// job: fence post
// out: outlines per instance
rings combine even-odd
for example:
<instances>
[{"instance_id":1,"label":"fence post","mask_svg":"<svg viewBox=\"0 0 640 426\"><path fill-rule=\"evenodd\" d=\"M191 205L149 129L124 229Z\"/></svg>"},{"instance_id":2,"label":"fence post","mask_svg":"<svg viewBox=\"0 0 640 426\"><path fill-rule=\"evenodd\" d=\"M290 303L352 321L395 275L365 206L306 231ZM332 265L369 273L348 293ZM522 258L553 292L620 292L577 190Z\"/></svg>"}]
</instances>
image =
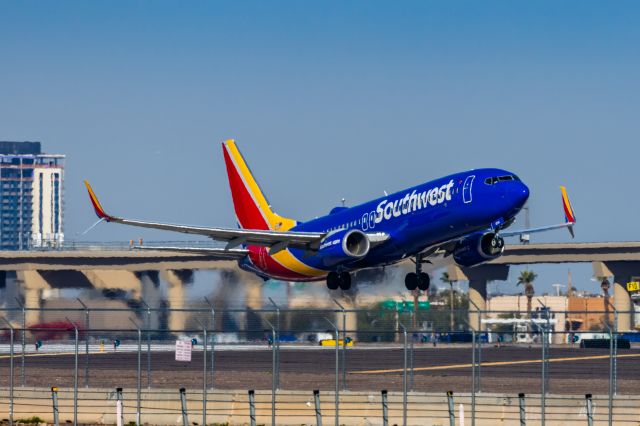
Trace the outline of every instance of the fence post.
<instances>
[{"instance_id":1,"label":"fence post","mask_svg":"<svg viewBox=\"0 0 640 426\"><path fill-rule=\"evenodd\" d=\"M609 377L608 400L608 424L612 426L613 408L613 382L614 360L614 338L616 337L613 333L613 331L609 325L606 322L604 323L608 330L609 334Z\"/></svg>"},{"instance_id":2,"label":"fence post","mask_svg":"<svg viewBox=\"0 0 640 426\"><path fill-rule=\"evenodd\" d=\"M141 355L142 333L140 327L129 317L130 322L136 327L138 334L137 360L137 397L136 420L136 425L139 426L141 425Z\"/></svg>"},{"instance_id":3,"label":"fence post","mask_svg":"<svg viewBox=\"0 0 640 426\"><path fill-rule=\"evenodd\" d=\"M51 387L52 399L53 421L54 426L59 426L59 419L58 398L58 388L56 387Z\"/></svg>"},{"instance_id":4,"label":"fence post","mask_svg":"<svg viewBox=\"0 0 640 426\"><path fill-rule=\"evenodd\" d=\"M334 328L335 348L335 426L339 426L339 329L332 321L325 317L325 320Z\"/></svg>"},{"instance_id":5,"label":"fence post","mask_svg":"<svg viewBox=\"0 0 640 426\"><path fill-rule=\"evenodd\" d=\"M116 414L117 426L123 426L124 424L124 410L122 393L122 389L123 388L120 387L116 388Z\"/></svg>"},{"instance_id":6,"label":"fence post","mask_svg":"<svg viewBox=\"0 0 640 426\"><path fill-rule=\"evenodd\" d=\"M22 315L21 346L21 387L25 387L25 359L26 337L25 333L26 325L26 312L24 304L16 297L14 298L20 307L22 311Z\"/></svg>"},{"instance_id":7,"label":"fence post","mask_svg":"<svg viewBox=\"0 0 640 426\"><path fill-rule=\"evenodd\" d=\"M526 421L525 402L525 394L523 393L519 393L519 408L520 426L526 426Z\"/></svg>"},{"instance_id":8,"label":"fence post","mask_svg":"<svg viewBox=\"0 0 640 426\"><path fill-rule=\"evenodd\" d=\"M403 426L406 426L407 422L407 330L402 322L397 322L403 331Z\"/></svg>"},{"instance_id":9,"label":"fence post","mask_svg":"<svg viewBox=\"0 0 640 426\"><path fill-rule=\"evenodd\" d=\"M13 426L14 416L14 328L6 318L2 317L3 321L7 324L10 330L10 363L9 386L9 396L10 402L9 421L11 426Z\"/></svg>"},{"instance_id":10,"label":"fence post","mask_svg":"<svg viewBox=\"0 0 640 426\"><path fill-rule=\"evenodd\" d=\"M77 426L78 406L78 365L79 343L79 336L78 329L77 325L73 322L67 317L64 318L74 327L75 340L74 351L74 400L73 404L74 418L73 422L74 426Z\"/></svg>"},{"instance_id":11,"label":"fence post","mask_svg":"<svg viewBox=\"0 0 640 426\"><path fill-rule=\"evenodd\" d=\"M546 319L546 327L542 327L542 340L541 344L542 348L542 356L541 371L542 375L541 380L541 425L545 426L546 416L546 399L548 371L548 354L549 346L550 316L549 318L550 310L539 298L537 298L538 303L544 308Z\"/></svg>"},{"instance_id":12,"label":"fence post","mask_svg":"<svg viewBox=\"0 0 640 426\"><path fill-rule=\"evenodd\" d=\"M276 309L276 339L274 340L274 344L276 348L276 375L275 373L276 381L276 389L280 388L279 382L280 374L279 376L280 360L280 335L281 329L280 310L279 306L275 303L271 297L267 298L273 305Z\"/></svg>"},{"instance_id":13,"label":"fence post","mask_svg":"<svg viewBox=\"0 0 640 426\"><path fill-rule=\"evenodd\" d=\"M388 426L388 406L387 393L388 393L386 389L383 389L381 392L382 409L383 421L383 426Z\"/></svg>"},{"instance_id":14,"label":"fence post","mask_svg":"<svg viewBox=\"0 0 640 426\"><path fill-rule=\"evenodd\" d=\"M182 420L183 426L189 426L187 409L186 396L186 391L184 387L179 389L181 402L181 408Z\"/></svg>"},{"instance_id":15,"label":"fence post","mask_svg":"<svg viewBox=\"0 0 640 426\"><path fill-rule=\"evenodd\" d=\"M346 331L346 310L342 304L340 304L334 297L333 301L340 307L342 314L342 327L343 331L342 333L343 337L342 356L342 378L343 390L347 390L346 371L346 353L347 347L346 342L347 338Z\"/></svg>"},{"instance_id":16,"label":"fence post","mask_svg":"<svg viewBox=\"0 0 640 426\"><path fill-rule=\"evenodd\" d=\"M315 409L316 421L316 425L318 426L322 426L322 419L320 403L320 399L319 390L313 390Z\"/></svg>"},{"instance_id":17,"label":"fence post","mask_svg":"<svg viewBox=\"0 0 640 426\"><path fill-rule=\"evenodd\" d=\"M76 298L78 302L82 305L85 310L85 388L89 388L89 345L90 319L90 314L88 306L84 303L82 301L80 298Z\"/></svg>"},{"instance_id":18,"label":"fence post","mask_svg":"<svg viewBox=\"0 0 640 426\"><path fill-rule=\"evenodd\" d=\"M272 401L271 405L272 417L272 426L275 426L276 413L275 409L276 403L276 390L277 392L276 381L276 330L272 323L266 318L263 318L271 328L273 341L272 348Z\"/></svg>"},{"instance_id":19,"label":"fence post","mask_svg":"<svg viewBox=\"0 0 640 426\"><path fill-rule=\"evenodd\" d=\"M203 329L203 388L202 392L203 396L202 407L202 425L205 426L207 425L206 421L207 411L207 329L197 317L196 320Z\"/></svg>"},{"instance_id":20,"label":"fence post","mask_svg":"<svg viewBox=\"0 0 640 426\"><path fill-rule=\"evenodd\" d=\"M146 306L147 310L147 320L146 318L147 330L147 388L150 389L151 387L151 351L150 347L151 343L150 335L151 323L151 308L141 297L140 301Z\"/></svg>"},{"instance_id":21,"label":"fence post","mask_svg":"<svg viewBox=\"0 0 640 426\"><path fill-rule=\"evenodd\" d=\"M256 426L255 402L255 399L254 390L249 390L248 392L249 404L249 409L250 425L252 426Z\"/></svg>"},{"instance_id":22,"label":"fence post","mask_svg":"<svg viewBox=\"0 0 640 426\"><path fill-rule=\"evenodd\" d=\"M476 332L472 327L472 382L471 405L471 420L472 426L475 426L475 419L476 399L475 401L476 393Z\"/></svg>"},{"instance_id":23,"label":"fence post","mask_svg":"<svg viewBox=\"0 0 640 426\"><path fill-rule=\"evenodd\" d=\"M541 333L542 339L541 343L542 349L541 375L541 421L541 425L544 426L545 422L546 412L545 413L546 405L546 339L546 334L543 328Z\"/></svg>"},{"instance_id":24,"label":"fence post","mask_svg":"<svg viewBox=\"0 0 640 426\"><path fill-rule=\"evenodd\" d=\"M592 396L591 394L587 394L585 395L586 403L586 410L587 420L588 426L593 426L593 413L592 400Z\"/></svg>"},{"instance_id":25,"label":"fence post","mask_svg":"<svg viewBox=\"0 0 640 426\"><path fill-rule=\"evenodd\" d=\"M447 391L448 407L449 416L450 422L450 426L455 426L455 417L454 406L453 395L453 391Z\"/></svg>"},{"instance_id":26,"label":"fence post","mask_svg":"<svg viewBox=\"0 0 640 426\"><path fill-rule=\"evenodd\" d=\"M211 364L210 368L211 372L210 371L211 377L211 389L213 389L215 385L214 384L214 376L215 370L214 366L215 338L215 332L211 336L211 358L210 362ZM209 300L205 295L204 299L210 307L211 313L211 327L214 332L215 330L215 309L213 304Z\"/></svg>"},{"instance_id":27,"label":"fence post","mask_svg":"<svg viewBox=\"0 0 640 426\"><path fill-rule=\"evenodd\" d=\"M477 385L474 380L474 386L476 386L476 391L481 393L481 378L482 370L481 372L482 356L481 350L482 348L481 341L478 341L477 346L477 360L476 362L477 366L476 371L476 377ZM476 332L482 333L482 327L481 329L482 319L482 314L483 312L476 303L469 299L469 301L476 309L478 321L477 328ZM467 323L470 329L474 330L474 327ZM475 419L472 418L472 424L474 424Z\"/></svg>"}]
</instances>

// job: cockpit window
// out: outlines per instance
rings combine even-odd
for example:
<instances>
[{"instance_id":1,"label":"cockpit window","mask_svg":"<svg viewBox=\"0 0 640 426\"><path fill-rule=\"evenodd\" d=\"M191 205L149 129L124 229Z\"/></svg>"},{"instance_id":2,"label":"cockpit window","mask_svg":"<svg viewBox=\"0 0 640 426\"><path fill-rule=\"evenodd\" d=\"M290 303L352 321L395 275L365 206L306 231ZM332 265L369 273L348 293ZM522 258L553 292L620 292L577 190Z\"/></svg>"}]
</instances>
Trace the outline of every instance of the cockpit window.
<instances>
[{"instance_id":1,"label":"cockpit window","mask_svg":"<svg viewBox=\"0 0 640 426\"><path fill-rule=\"evenodd\" d=\"M520 180L517 176L513 175L507 175L503 176L495 177L490 177L485 179L485 184L489 185L493 185L499 182L506 181L512 181L512 180L516 181L520 181Z\"/></svg>"}]
</instances>

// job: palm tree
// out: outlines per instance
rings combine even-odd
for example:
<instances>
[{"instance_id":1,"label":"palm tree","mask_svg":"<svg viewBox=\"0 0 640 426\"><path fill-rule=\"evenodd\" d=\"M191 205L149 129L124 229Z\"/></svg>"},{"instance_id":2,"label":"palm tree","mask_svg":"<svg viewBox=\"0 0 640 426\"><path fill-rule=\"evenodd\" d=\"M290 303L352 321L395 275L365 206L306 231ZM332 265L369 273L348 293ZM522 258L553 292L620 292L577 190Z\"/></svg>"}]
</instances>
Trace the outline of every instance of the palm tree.
<instances>
[{"instance_id":1,"label":"palm tree","mask_svg":"<svg viewBox=\"0 0 640 426\"><path fill-rule=\"evenodd\" d=\"M443 272L441 276L440 280L445 283L448 283L450 287L450 330L453 331L454 329L454 304L453 287L453 283L456 281L451 279L448 273L449 272Z\"/></svg>"},{"instance_id":2,"label":"palm tree","mask_svg":"<svg viewBox=\"0 0 640 426\"><path fill-rule=\"evenodd\" d=\"M531 317L532 299L535 293L534 289L533 282L537 277L537 274L532 271L528 270L522 270L518 278L517 285L524 285L524 292L527 299L527 313L529 317Z\"/></svg>"}]
</instances>

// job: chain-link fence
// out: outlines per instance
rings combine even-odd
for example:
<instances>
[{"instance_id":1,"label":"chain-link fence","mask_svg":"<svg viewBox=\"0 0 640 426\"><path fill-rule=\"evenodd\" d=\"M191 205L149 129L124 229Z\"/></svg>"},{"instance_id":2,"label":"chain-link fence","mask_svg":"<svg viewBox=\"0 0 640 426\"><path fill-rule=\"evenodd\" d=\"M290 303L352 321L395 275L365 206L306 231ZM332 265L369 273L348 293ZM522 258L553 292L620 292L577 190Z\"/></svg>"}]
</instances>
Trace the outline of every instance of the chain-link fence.
<instances>
[{"instance_id":1,"label":"chain-link fence","mask_svg":"<svg viewBox=\"0 0 640 426\"><path fill-rule=\"evenodd\" d=\"M230 423L319 424L323 419L351 425L366 419L382 424L437 424L465 417L470 424L514 423L639 424L640 400L636 396L640 383L640 340L635 332L617 331L615 316L606 316L599 328L572 330L571 320L559 325L557 318L576 317L588 313L538 312L529 315L509 312L481 312L476 324L469 324L469 311L398 309L380 305L368 310L284 310L274 305L272 310L216 310L213 306L179 310L143 308L112 310L92 308L57 310L12 309L0 312L0 415L10 423L33 415L51 421L118 423L118 418L139 423L175 423L186 419L203 424ZM177 323L184 327L168 327Z\"/></svg>"}]
</instances>

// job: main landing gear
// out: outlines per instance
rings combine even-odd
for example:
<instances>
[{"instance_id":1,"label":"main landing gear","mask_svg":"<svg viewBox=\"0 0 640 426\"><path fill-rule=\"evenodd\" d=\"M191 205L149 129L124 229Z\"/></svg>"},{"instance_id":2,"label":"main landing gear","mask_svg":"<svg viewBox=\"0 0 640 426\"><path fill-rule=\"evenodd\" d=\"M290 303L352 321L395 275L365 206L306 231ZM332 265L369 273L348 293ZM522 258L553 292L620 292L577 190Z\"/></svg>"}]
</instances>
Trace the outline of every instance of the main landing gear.
<instances>
[{"instance_id":1,"label":"main landing gear","mask_svg":"<svg viewBox=\"0 0 640 426\"><path fill-rule=\"evenodd\" d=\"M327 287L331 290L335 290L339 288L343 290L349 290L351 286L351 275L347 272L342 272L340 273L332 271L327 276Z\"/></svg>"},{"instance_id":2,"label":"main landing gear","mask_svg":"<svg viewBox=\"0 0 640 426\"><path fill-rule=\"evenodd\" d=\"M416 266L416 272L412 272L408 273L405 277L405 285L408 290L412 291L418 289L422 291L428 290L430 283L430 278L428 274L422 271L422 258L419 254L414 262Z\"/></svg>"}]
</instances>

